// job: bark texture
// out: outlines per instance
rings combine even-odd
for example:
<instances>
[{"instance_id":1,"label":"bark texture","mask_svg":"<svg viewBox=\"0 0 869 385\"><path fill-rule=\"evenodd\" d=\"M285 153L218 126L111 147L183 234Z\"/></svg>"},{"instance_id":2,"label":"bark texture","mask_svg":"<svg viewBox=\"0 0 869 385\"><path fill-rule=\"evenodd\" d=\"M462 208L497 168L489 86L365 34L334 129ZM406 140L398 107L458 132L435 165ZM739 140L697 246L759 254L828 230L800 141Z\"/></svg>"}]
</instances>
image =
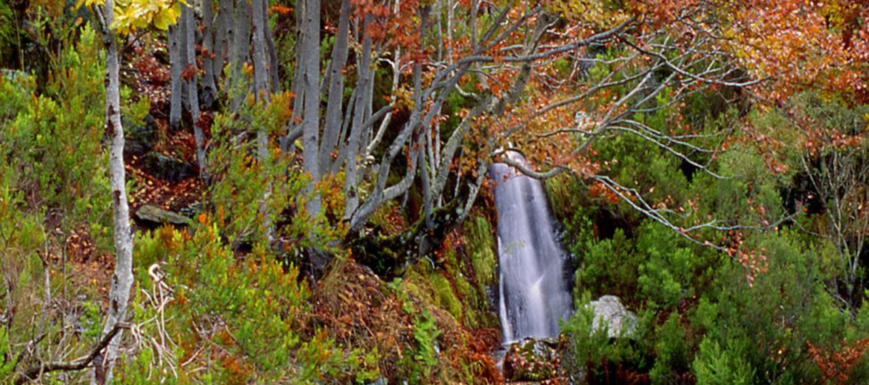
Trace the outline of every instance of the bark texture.
<instances>
[{"instance_id":1,"label":"bark texture","mask_svg":"<svg viewBox=\"0 0 869 385\"><path fill-rule=\"evenodd\" d=\"M181 23L170 26L168 34L169 40L170 68L171 83L170 86L170 115L169 122L172 127L177 127L181 120L182 116L182 73L186 62L186 58L182 53L182 41L181 30L183 27Z\"/></svg>"},{"instance_id":2,"label":"bark texture","mask_svg":"<svg viewBox=\"0 0 869 385\"><path fill-rule=\"evenodd\" d=\"M113 212L113 235L116 257L115 266L109 298L109 306L101 335L106 336L114 330L118 324L125 320L130 293L134 278L132 268L133 235L129 220L129 209L126 191L123 154L124 144L124 133L120 113L120 99L119 60L117 37L114 31L108 28L104 32L104 44L106 51L106 119L107 131L111 139L109 166ZM111 384L112 372L122 338L122 332L116 332L109 343L103 356L96 356L91 384ZM113 0L107 0L104 13L107 26L112 24L113 16Z\"/></svg>"},{"instance_id":3,"label":"bark texture","mask_svg":"<svg viewBox=\"0 0 869 385\"><path fill-rule=\"evenodd\" d=\"M305 36L301 48L301 59L304 63L304 71L302 78L305 96L304 102L303 133L303 162L305 170L312 178L308 186L309 200L307 205L308 215L315 216L320 212L320 197L314 192L314 185L319 179L320 172L319 155L319 104L320 57L319 53L320 35L320 0L306 0L304 30Z\"/></svg>"}]
</instances>

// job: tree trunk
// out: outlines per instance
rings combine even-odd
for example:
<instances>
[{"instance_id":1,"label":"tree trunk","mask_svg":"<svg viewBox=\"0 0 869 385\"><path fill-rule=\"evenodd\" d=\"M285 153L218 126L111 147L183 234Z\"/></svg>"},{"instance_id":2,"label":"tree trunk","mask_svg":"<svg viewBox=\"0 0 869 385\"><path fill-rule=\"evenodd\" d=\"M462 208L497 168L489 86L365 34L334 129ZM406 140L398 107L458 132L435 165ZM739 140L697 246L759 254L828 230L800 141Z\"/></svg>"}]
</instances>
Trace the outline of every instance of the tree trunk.
<instances>
[{"instance_id":1,"label":"tree trunk","mask_svg":"<svg viewBox=\"0 0 869 385\"><path fill-rule=\"evenodd\" d=\"M296 0L294 13L296 29L295 64L291 91L295 96L293 102L292 113L292 117L287 126L287 132L281 142L281 148L282 152L287 153L295 151L294 141L302 135L301 124L295 123L301 120L303 109L303 105L305 94L305 88L302 79L306 71L305 69L306 61L303 60L302 51L307 38L305 27L306 0Z\"/></svg>"},{"instance_id":2,"label":"tree trunk","mask_svg":"<svg viewBox=\"0 0 869 385\"><path fill-rule=\"evenodd\" d=\"M251 26L251 4L246 0L241 0L236 4L234 16L234 37L230 54L230 59L231 71L228 92L231 99L231 109L236 110L247 94L249 89L244 79L243 66L248 60L250 52Z\"/></svg>"},{"instance_id":3,"label":"tree trunk","mask_svg":"<svg viewBox=\"0 0 869 385\"><path fill-rule=\"evenodd\" d=\"M370 15L365 15L362 27L360 28L363 39L363 48L361 54L361 60L357 60L359 68L358 70L359 76L356 89L358 93L354 110L354 119L348 140L347 151L347 163L345 183L345 210L344 217L348 222L358 205L357 176L358 172L357 167L357 157L360 144L362 125L364 121L367 98L363 97L367 94L368 83L370 80L370 61L372 42L370 35L367 30L367 25L371 20Z\"/></svg>"},{"instance_id":4,"label":"tree trunk","mask_svg":"<svg viewBox=\"0 0 869 385\"><path fill-rule=\"evenodd\" d=\"M308 213L313 217L317 216L320 210L320 197L316 194L314 186L319 179L319 103L320 57L319 53L320 33L320 0L306 0L305 19L303 32L306 36L302 45L301 58L304 63L303 85L305 94L304 107L304 115L302 124L303 130L303 163L306 171L312 178L307 188L309 200L307 206Z\"/></svg>"},{"instance_id":5,"label":"tree trunk","mask_svg":"<svg viewBox=\"0 0 869 385\"><path fill-rule=\"evenodd\" d=\"M273 34L268 24L269 20L268 15L268 8L269 0L260 0L263 2L262 11L263 29L265 42L268 49L269 71L270 75L271 89L271 93L281 93L279 73L278 69L279 65Z\"/></svg>"},{"instance_id":6,"label":"tree trunk","mask_svg":"<svg viewBox=\"0 0 869 385\"><path fill-rule=\"evenodd\" d=\"M106 336L121 322L125 319L129 297L134 278L132 268L133 237L129 219L129 210L126 192L123 154L124 142L124 133L120 113L119 58L116 33L108 27L104 32L104 44L106 51L106 119L107 131L111 139L110 156L110 180L114 218L113 234L116 259L110 294L109 306L101 335ZM109 344L103 357L95 365L91 382L98 384L107 384L111 382L113 366L118 353L122 333L118 333ZM113 0L107 0L105 6L105 14L106 26L111 25L113 18Z\"/></svg>"},{"instance_id":7,"label":"tree trunk","mask_svg":"<svg viewBox=\"0 0 869 385\"><path fill-rule=\"evenodd\" d=\"M230 43L234 38L233 16L234 8L232 0L219 0L219 9L216 21L216 32L214 48L215 56L213 63L215 74L215 84L220 84L220 80L223 73L228 54Z\"/></svg>"},{"instance_id":8,"label":"tree trunk","mask_svg":"<svg viewBox=\"0 0 869 385\"><path fill-rule=\"evenodd\" d=\"M393 199L407 191L415 177L418 153L418 148L413 145L417 138L415 135L420 125L423 108L422 103L422 65L418 59L414 64L413 76L414 90L414 107L408 122L404 126L381 159L374 190L360 207L354 211L349 221L349 233L356 233L364 226L368 219L383 202ZM408 171L403 180L397 184L386 188L386 182L394 159L404 148L409 139L411 143L407 165ZM425 35L425 26L431 8L423 5L420 9L420 28L419 33L420 41L424 41ZM464 73L467 67L459 68L458 75L446 84L446 89L451 89L458 82L458 78ZM433 108L439 108L439 104L435 103Z\"/></svg>"},{"instance_id":9,"label":"tree trunk","mask_svg":"<svg viewBox=\"0 0 869 385\"><path fill-rule=\"evenodd\" d=\"M197 155L197 159L200 169L200 175L204 177L207 169L206 157L204 147L204 135L200 123L200 113L196 65L195 34L197 28L194 15L194 10L189 7L183 7L182 14L182 21L185 25L183 30L185 34L185 47L186 61L185 72L190 72L187 82L188 94L188 102L192 120Z\"/></svg>"},{"instance_id":10,"label":"tree trunk","mask_svg":"<svg viewBox=\"0 0 869 385\"><path fill-rule=\"evenodd\" d=\"M213 23L214 19L213 0L202 0L201 6L202 10L203 38L202 42L203 48L202 64L204 73L202 82L203 86L203 101L206 108L210 106L217 97L216 75L215 71L218 68L215 63L218 57L215 51L215 37Z\"/></svg>"},{"instance_id":11,"label":"tree trunk","mask_svg":"<svg viewBox=\"0 0 869 385\"><path fill-rule=\"evenodd\" d=\"M182 39L184 38L181 34L182 24L178 23L169 27L169 41L170 67L171 78L170 93L170 115L169 120L170 126L175 127L180 123L182 116L182 74L186 60L182 53Z\"/></svg>"},{"instance_id":12,"label":"tree trunk","mask_svg":"<svg viewBox=\"0 0 869 385\"><path fill-rule=\"evenodd\" d=\"M253 26L252 30L253 34L253 54L254 76L254 84L256 92L256 100L264 102L268 101L271 90L269 83L270 79L269 74L270 68L269 61L267 57L268 48L266 44L265 30L269 29L265 23L265 12L263 0L253 0Z\"/></svg>"},{"instance_id":13,"label":"tree trunk","mask_svg":"<svg viewBox=\"0 0 869 385\"><path fill-rule=\"evenodd\" d=\"M328 98L323 135L320 146L320 167L322 176L326 174L331 170L332 154L336 149L339 138L339 131L341 130L344 78L343 72L348 54L349 26L351 7L350 0L343 0L340 12L338 30L334 47L332 53L331 64L329 68L329 81Z\"/></svg>"},{"instance_id":14,"label":"tree trunk","mask_svg":"<svg viewBox=\"0 0 869 385\"><path fill-rule=\"evenodd\" d=\"M271 89L269 85L269 66L267 56L266 35L265 31L269 28L264 18L266 14L264 4L266 0L253 0L253 47L254 79L256 100L264 104L269 102ZM258 127L257 138L258 159L264 168L270 157L268 146L269 134L264 127ZM270 181L259 209L264 218L265 238L270 245L273 240L273 234L267 206L267 201L272 189Z\"/></svg>"}]
</instances>

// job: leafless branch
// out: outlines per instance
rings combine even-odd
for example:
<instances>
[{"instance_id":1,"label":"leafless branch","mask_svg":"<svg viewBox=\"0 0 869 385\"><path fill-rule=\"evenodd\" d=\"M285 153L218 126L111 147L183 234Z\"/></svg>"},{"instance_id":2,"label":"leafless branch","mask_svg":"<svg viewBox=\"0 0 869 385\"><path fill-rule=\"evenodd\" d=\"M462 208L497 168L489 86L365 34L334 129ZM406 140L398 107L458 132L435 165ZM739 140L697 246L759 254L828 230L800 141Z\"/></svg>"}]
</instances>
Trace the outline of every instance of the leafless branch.
<instances>
[{"instance_id":1,"label":"leafless branch","mask_svg":"<svg viewBox=\"0 0 869 385\"><path fill-rule=\"evenodd\" d=\"M130 328L130 325L125 323L118 323L91 349L90 353L86 356L70 362L42 362L26 369L20 373L14 382L17 385L21 385L36 380L41 376L48 373L58 371L77 371L85 369L91 366L94 361L98 361L101 356L104 349L110 344L114 337L124 329Z\"/></svg>"}]
</instances>

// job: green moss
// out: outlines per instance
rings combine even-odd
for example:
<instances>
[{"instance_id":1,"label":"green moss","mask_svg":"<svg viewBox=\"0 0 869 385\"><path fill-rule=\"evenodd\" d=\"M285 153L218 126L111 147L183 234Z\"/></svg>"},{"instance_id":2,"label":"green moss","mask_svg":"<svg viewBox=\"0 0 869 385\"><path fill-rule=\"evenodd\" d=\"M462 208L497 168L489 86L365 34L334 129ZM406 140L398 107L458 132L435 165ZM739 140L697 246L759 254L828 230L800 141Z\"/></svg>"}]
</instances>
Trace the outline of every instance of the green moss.
<instances>
[{"instance_id":1,"label":"green moss","mask_svg":"<svg viewBox=\"0 0 869 385\"><path fill-rule=\"evenodd\" d=\"M444 254L439 267L435 267L429 259L422 259L408 268L403 274L403 289L430 305L443 309L455 318L457 322L472 329L497 326L498 319L489 309L485 287L497 285L497 258L495 252L494 237L491 226L485 217L478 215L473 215L463 225L464 248L466 255L449 249Z\"/></svg>"},{"instance_id":2,"label":"green moss","mask_svg":"<svg viewBox=\"0 0 869 385\"><path fill-rule=\"evenodd\" d=\"M544 188L549 201L549 205L552 210L553 214L558 221L563 222L571 218L579 205L577 198L577 187L572 178L568 175L563 174L558 176L546 179L544 182Z\"/></svg>"},{"instance_id":3,"label":"green moss","mask_svg":"<svg viewBox=\"0 0 869 385\"><path fill-rule=\"evenodd\" d=\"M430 281L437 296L437 301L439 306L445 309L458 320L462 320L464 306L453 291L450 283L442 274L432 274L430 277Z\"/></svg>"},{"instance_id":4,"label":"green moss","mask_svg":"<svg viewBox=\"0 0 869 385\"><path fill-rule=\"evenodd\" d=\"M497 258L493 232L491 226L485 217L476 215L466 220L463 228L476 277L477 283L481 286L478 288L485 296L485 285L493 285L497 283Z\"/></svg>"},{"instance_id":5,"label":"green moss","mask_svg":"<svg viewBox=\"0 0 869 385\"><path fill-rule=\"evenodd\" d=\"M409 268L405 273L403 281L402 281L404 289L410 294L419 298L428 303L437 304L437 300L433 296L433 291L430 286L430 282L428 278L430 268L427 268L423 263L417 263Z\"/></svg>"}]
</instances>

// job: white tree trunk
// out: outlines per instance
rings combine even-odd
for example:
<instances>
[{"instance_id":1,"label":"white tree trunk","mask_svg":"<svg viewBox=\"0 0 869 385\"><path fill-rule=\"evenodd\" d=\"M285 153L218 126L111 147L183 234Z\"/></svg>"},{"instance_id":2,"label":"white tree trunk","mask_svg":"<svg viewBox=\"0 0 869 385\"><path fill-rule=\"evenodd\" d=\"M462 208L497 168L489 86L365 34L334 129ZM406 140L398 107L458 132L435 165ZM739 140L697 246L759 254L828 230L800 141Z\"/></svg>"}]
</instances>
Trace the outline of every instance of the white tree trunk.
<instances>
[{"instance_id":1,"label":"white tree trunk","mask_svg":"<svg viewBox=\"0 0 869 385\"><path fill-rule=\"evenodd\" d=\"M269 67L267 53L266 32L268 28L265 17L266 13L265 6L266 0L253 0L253 53L256 100L266 104L270 99L270 93L272 89L269 85ZM264 168L271 158L268 147L269 139L269 134L264 127L258 127L257 138L258 158ZM259 211L263 214L266 239L270 245L274 238L267 205L267 200L271 194L272 186L269 182Z\"/></svg>"},{"instance_id":2,"label":"white tree trunk","mask_svg":"<svg viewBox=\"0 0 869 385\"><path fill-rule=\"evenodd\" d=\"M261 8L264 35L265 43L268 48L268 55L270 76L271 88L272 93L277 93L281 92L278 66L279 66L276 47L275 48L274 37L271 30L268 25L268 10L269 0L261 0L263 4Z\"/></svg>"},{"instance_id":3,"label":"white tree trunk","mask_svg":"<svg viewBox=\"0 0 869 385\"><path fill-rule=\"evenodd\" d=\"M214 13L213 4L213 0L202 0L201 5L203 32L202 42L203 50L202 64L204 73L202 82L205 95L203 98L207 106L217 98L217 88L216 83L217 77L215 72L220 68L215 64L218 60L218 56L215 52Z\"/></svg>"},{"instance_id":4,"label":"white tree trunk","mask_svg":"<svg viewBox=\"0 0 869 385\"><path fill-rule=\"evenodd\" d=\"M305 62L303 78L305 92L303 126L303 166L311 178L308 188L309 201L307 207L309 215L316 216L320 210L320 197L315 193L314 184L318 181L319 171L319 110L320 100L319 96L320 64L319 46L320 42L320 0L307 0L305 10L305 23L303 32L306 36L301 49L301 60Z\"/></svg>"},{"instance_id":5,"label":"white tree trunk","mask_svg":"<svg viewBox=\"0 0 869 385\"><path fill-rule=\"evenodd\" d=\"M215 83L219 84L228 55L230 44L234 37L233 17L234 9L233 0L220 0L219 9L216 21L216 32L214 44L215 57L213 65L215 72Z\"/></svg>"},{"instance_id":6,"label":"white tree trunk","mask_svg":"<svg viewBox=\"0 0 869 385\"><path fill-rule=\"evenodd\" d=\"M133 237L129 219L129 210L125 184L125 173L123 156L124 136L120 113L119 58L116 35L111 29L106 29L104 36L104 44L106 51L106 119L107 131L111 139L110 156L110 180L114 218L113 234L116 256L115 267L109 299L110 299L102 334L106 335L125 319L130 293L134 278L132 268ZM98 384L107 384L111 382L112 372L123 334L119 332L112 340L105 351L105 355L95 366L90 382ZM110 25L113 19L113 0L107 0L105 6L105 15L106 25Z\"/></svg>"}]
</instances>

